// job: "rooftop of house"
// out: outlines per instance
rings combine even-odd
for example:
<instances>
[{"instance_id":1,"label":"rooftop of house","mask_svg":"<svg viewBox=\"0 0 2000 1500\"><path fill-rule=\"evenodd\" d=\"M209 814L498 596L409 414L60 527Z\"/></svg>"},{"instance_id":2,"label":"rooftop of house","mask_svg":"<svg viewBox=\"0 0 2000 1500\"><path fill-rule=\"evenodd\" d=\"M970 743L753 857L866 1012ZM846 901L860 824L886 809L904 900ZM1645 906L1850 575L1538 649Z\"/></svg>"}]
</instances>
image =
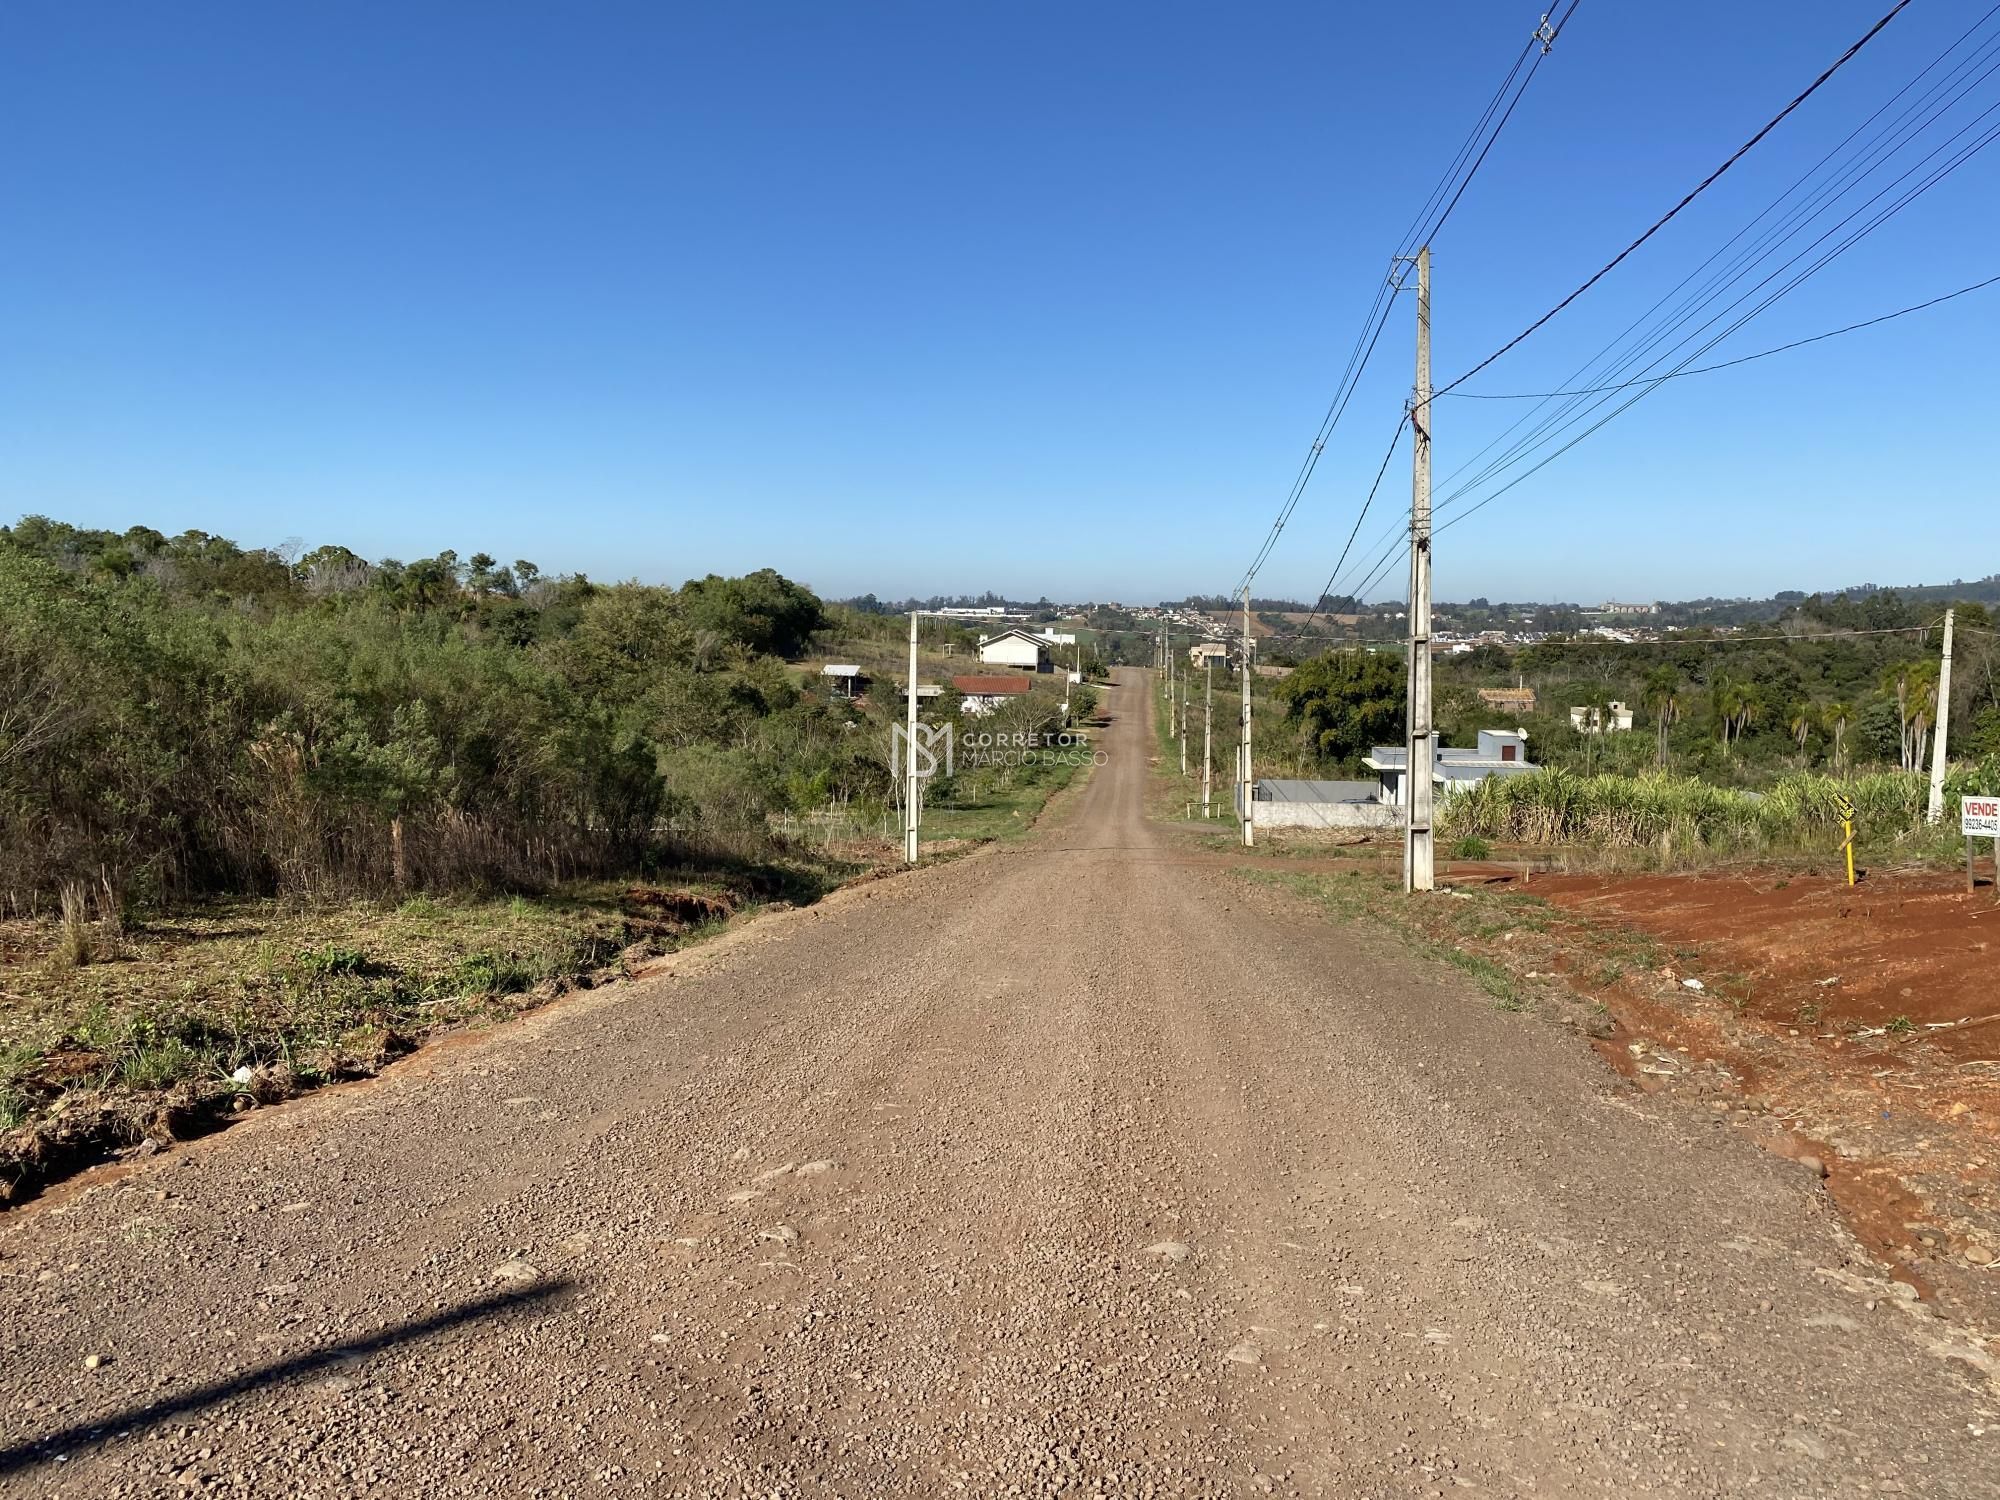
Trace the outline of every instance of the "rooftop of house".
<instances>
[{"instance_id":1,"label":"rooftop of house","mask_svg":"<svg viewBox=\"0 0 2000 1500\"><path fill-rule=\"evenodd\" d=\"M1480 730L1477 745L1472 747L1437 747L1435 774L1440 778L1465 779L1497 769L1519 771L1537 769L1525 756L1527 735L1522 730ZM1364 760L1363 764L1376 771L1406 771L1410 762L1407 746L1375 746ZM1503 753L1509 747L1517 752L1512 758Z\"/></svg>"},{"instance_id":2,"label":"rooftop of house","mask_svg":"<svg viewBox=\"0 0 2000 1500\"><path fill-rule=\"evenodd\" d=\"M1015 627L992 634L979 637L979 645L983 647L1013 637L1040 647L1046 647L1050 642L1046 637L1021 627Z\"/></svg>"},{"instance_id":3,"label":"rooftop of house","mask_svg":"<svg viewBox=\"0 0 2000 1500\"><path fill-rule=\"evenodd\" d=\"M854 678L863 676L861 666L854 664L825 664L821 669L821 675L829 677L844 678Z\"/></svg>"},{"instance_id":4,"label":"rooftop of house","mask_svg":"<svg viewBox=\"0 0 2000 1500\"><path fill-rule=\"evenodd\" d=\"M1257 781L1255 795L1259 800L1314 804L1377 801L1380 788L1376 782L1267 778Z\"/></svg>"}]
</instances>

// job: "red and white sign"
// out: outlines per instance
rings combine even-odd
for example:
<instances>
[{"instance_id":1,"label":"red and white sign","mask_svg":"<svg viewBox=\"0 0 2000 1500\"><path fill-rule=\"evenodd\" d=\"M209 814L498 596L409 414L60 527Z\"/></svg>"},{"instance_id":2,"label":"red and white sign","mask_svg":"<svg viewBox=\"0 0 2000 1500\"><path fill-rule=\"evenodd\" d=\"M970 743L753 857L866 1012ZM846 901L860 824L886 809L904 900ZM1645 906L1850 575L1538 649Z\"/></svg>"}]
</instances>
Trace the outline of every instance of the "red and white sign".
<instances>
[{"instance_id":1,"label":"red and white sign","mask_svg":"<svg viewBox=\"0 0 2000 1500\"><path fill-rule=\"evenodd\" d=\"M1962 800L1962 833L1968 837L1992 837L2000 840L2000 797L1964 796Z\"/></svg>"}]
</instances>

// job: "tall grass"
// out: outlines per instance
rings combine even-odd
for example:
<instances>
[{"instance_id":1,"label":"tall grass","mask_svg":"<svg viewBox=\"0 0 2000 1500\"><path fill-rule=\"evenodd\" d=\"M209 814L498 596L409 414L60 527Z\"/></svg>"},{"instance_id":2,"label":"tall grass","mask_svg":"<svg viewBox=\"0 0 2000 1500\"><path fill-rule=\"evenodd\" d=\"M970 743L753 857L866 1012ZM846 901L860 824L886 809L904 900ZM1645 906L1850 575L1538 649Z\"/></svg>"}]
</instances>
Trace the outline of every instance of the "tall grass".
<instances>
[{"instance_id":1,"label":"tall grass","mask_svg":"<svg viewBox=\"0 0 2000 1500\"><path fill-rule=\"evenodd\" d=\"M1661 774L1582 776L1558 767L1514 777L1487 779L1450 798L1442 807L1441 831L1454 838L1481 838L1533 845L1565 845L1615 849L1656 846L1665 854L1695 852L1823 851L1839 847L1842 795L1854 804L1857 839L1877 845L1931 837L1924 820L1929 782L1919 773L1886 772L1846 780L1807 772L1788 776L1763 795L1718 787L1695 778ZM1947 782L1952 806L1959 791L1983 786L1991 774L1964 767Z\"/></svg>"}]
</instances>

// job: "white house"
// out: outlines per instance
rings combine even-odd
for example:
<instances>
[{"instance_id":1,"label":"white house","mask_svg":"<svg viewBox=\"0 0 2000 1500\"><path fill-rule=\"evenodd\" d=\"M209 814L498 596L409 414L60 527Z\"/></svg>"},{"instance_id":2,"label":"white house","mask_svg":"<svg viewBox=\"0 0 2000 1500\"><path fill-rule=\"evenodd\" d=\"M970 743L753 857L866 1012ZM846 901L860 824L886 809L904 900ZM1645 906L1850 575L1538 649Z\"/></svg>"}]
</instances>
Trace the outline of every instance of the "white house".
<instances>
[{"instance_id":1,"label":"white house","mask_svg":"<svg viewBox=\"0 0 2000 1500\"><path fill-rule=\"evenodd\" d=\"M1629 732L1633 729L1634 715L1630 707L1614 700L1604 710L1596 706L1572 706L1569 711L1573 728L1579 733L1598 734L1609 732Z\"/></svg>"},{"instance_id":2,"label":"white house","mask_svg":"<svg viewBox=\"0 0 2000 1500\"><path fill-rule=\"evenodd\" d=\"M1049 642L1034 633L1020 628L1011 628L998 634L980 637L979 652L982 665L1005 666L1036 673L1049 671Z\"/></svg>"},{"instance_id":3,"label":"white house","mask_svg":"<svg viewBox=\"0 0 2000 1500\"><path fill-rule=\"evenodd\" d=\"M1540 769L1527 760L1525 730L1479 730L1477 746L1468 748L1436 747L1433 780L1439 794L1447 796L1489 776L1522 774ZM1363 763L1380 776L1379 800L1388 806L1402 806L1405 801L1409 760L1407 746L1375 747Z\"/></svg>"},{"instance_id":4,"label":"white house","mask_svg":"<svg viewBox=\"0 0 2000 1500\"><path fill-rule=\"evenodd\" d=\"M1225 668L1229 665L1230 653L1228 645L1218 641L1204 641L1191 646L1188 651L1188 657L1192 667L1201 668L1211 663Z\"/></svg>"}]
</instances>

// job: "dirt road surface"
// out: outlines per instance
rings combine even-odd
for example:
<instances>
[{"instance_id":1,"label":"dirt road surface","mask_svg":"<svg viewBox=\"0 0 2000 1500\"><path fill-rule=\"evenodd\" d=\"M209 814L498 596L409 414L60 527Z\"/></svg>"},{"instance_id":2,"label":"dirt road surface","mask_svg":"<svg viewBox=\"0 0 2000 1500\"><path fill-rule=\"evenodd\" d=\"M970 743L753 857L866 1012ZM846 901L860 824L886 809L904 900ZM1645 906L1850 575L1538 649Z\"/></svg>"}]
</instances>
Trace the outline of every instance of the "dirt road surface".
<instances>
[{"instance_id":1,"label":"dirt road surface","mask_svg":"<svg viewBox=\"0 0 2000 1500\"><path fill-rule=\"evenodd\" d=\"M1136 675L1109 695L1108 762L1027 841L763 918L648 981L584 995L471 1043L432 1051L379 1081L286 1106L0 1226L0 1493L19 1495L493 1496L1408 1495L2000 1495L2000 1407L1990 1355L1864 1262L1812 1176L1681 1106L1639 1098L1568 1032L1500 1009L1463 976L1228 873L1167 860L1140 815L1150 732Z\"/></svg>"}]
</instances>

